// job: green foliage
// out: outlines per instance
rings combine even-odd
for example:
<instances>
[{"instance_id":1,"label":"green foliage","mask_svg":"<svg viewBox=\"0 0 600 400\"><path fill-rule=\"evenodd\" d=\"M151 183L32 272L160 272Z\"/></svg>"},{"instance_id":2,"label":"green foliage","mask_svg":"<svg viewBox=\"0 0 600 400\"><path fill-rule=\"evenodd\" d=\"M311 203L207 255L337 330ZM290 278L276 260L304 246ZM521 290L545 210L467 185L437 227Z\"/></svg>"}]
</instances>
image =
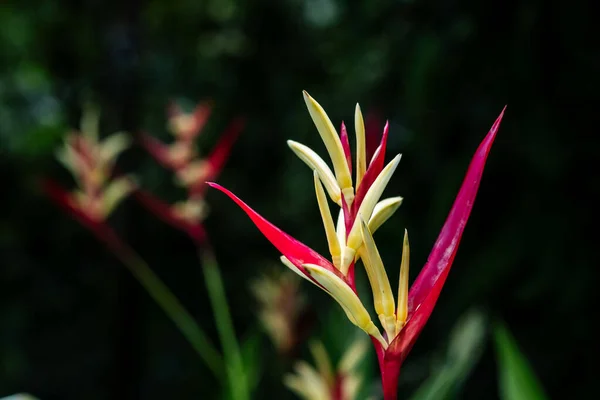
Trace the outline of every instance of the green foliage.
<instances>
[{"instance_id":1,"label":"green foliage","mask_svg":"<svg viewBox=\"0 0 600 400\"><path fill-rule=\"evenodd\" d=\"M450 333L449 340L445 356L437 363L427 379L412 396L410 400L441 400L455 398L459 390L480 358L487 331L485 315L480 311L472 310L460 318Z\"/></svg>"},{"instance_id":2,"label":"green foliage","mask_svg":"<svg viewBox=\"0 0 600 400\"><path fill-rule=\"evenodd\" d=\"M542 387L524 354L519 349L515 339L504 324L499 323L495 326L494 333L498 365L498 375L501 400L546 400L547 398Z\"/></svg>"}]
</instances>

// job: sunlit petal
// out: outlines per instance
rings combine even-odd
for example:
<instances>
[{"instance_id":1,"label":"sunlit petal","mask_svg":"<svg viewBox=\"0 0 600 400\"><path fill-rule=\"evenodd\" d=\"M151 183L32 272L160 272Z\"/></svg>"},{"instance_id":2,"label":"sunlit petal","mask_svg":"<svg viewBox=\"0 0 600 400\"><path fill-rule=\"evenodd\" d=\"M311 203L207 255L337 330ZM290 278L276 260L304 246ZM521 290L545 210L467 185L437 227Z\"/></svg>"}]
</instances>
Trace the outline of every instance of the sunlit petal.
<instances>
[{"instance_id":1,"label":"sunlit petal","mask_svg":"<svg viewBox=\"0 0 600 400\"><path fill-rule=\"evenodd\" d=\"M333 173L322 158L311 149L304 145L288 139L288 145L300 159L304 162L313 170L317 171L330 197L336 204L341 205L340 197L341 195L341 190L337 181Z\"/></svg>"}]
</instances>

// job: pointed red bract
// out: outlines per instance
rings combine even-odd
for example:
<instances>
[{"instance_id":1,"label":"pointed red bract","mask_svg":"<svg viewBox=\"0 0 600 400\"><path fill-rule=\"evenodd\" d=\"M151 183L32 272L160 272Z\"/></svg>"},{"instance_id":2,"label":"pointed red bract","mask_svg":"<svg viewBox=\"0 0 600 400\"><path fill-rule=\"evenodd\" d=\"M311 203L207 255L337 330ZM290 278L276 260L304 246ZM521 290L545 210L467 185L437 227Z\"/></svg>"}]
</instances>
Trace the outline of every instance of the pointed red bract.
<instances>
[{"instance_id":1,"label":"pointed red bract","mask_svg":"<svg viewBox=\"0 0 600 400\"><path fill-rule=\"evenodd\" d=\"M486 160L496 135L505 110L503 110L478 148L471 162L459 192L443 227L425 265L409 291L408 308L408 320L406 325L398 336L389 347L388 351L401 354L402 360L410 350L432 312L447 277L458 248L459 243L472 208L479 186Z\"/></svg>"},{"instance_id":2,"label":"pointed red bract","mask_svg":"<svg viewBox=\"0 0 600 400\"><path fill-rule=\"evenodd\" d=\"M352 160L350 147L349 140L346 127L344 123L345 122L342 122L340 132L340 137L343 149L349 169L350 174L352 174Z\"/></svg>"},{"instance_id":3,"label":"pointed red bract","mask_svg":"<svg viewBox=\"0 0 600 400\"><path fill-rule=\"evenodd\" d=\"M386 122L378 149L367 169L363 178L357 190L352 209L353 213L355 216L368 190L382 170L384 165L387 140L389 127L389 123Z\"/></svg>"},{"instance_id":4,"label":"pointed red bract","mask_svg":"<svg viewBox=\"0 0 600 400\"><path fill-rule=\"evenodd\" d=\"M256 226L273 245L298 268L306 275L310 277L302 265L308 263L318 265L341 276L338 270L326 259L318 253L281 230L256 212L240 199L231 192L218 184L211 182L207 182L208 185L223 192L231 198L250 218Z\"/></svg>"},{"instance_id":5,"label":"pointed red bract","mask_svg":"<svg viewBox=\"0 0 600 400\"><path fill-rule=\"evenodd\" d=\"M199 222L195 223L186 220L175 214L171 205L164 202L153 195L138 188L133 193L137 200L141 203L156 216L168 224L187 233L196 243L201 243L205 238L205 233L203 225Z\"/></svg>"},{"instance_id":6,"label":"pointed red bract","mask_svg":"<svg viewBox=\"0 0 600 400\"><path fill-rule=\"evenodd\" d=\"M239 117L234 120L227 128L219 140L206 160L208 165L209 171L206 177L191 188L190 192L193 194L203 194L206 189L206 180L215 180L221 172L230 154L233 145L246 124L243 118Z\"/></svg>"},{"instance_id":7,"label":"pointed red bract","mask_svg":"<svg viewBox=\"0 0 600 400\"><path fill-rule=\"evenodd\" d=\"M352 212L351 208L349 207L344 195L341 192L342 213L343 213L345 232L346 239L347 239L349 235L353 225L355 218L354 214Z\"/></svg>"}]
</instances>

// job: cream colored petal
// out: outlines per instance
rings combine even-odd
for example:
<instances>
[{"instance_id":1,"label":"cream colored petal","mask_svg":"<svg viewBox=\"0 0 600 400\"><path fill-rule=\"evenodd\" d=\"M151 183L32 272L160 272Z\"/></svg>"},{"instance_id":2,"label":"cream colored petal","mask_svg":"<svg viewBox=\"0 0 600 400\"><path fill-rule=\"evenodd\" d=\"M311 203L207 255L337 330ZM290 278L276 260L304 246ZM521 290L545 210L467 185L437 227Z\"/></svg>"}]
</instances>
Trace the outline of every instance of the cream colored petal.
<instances>
[{"instance_id":1,"label":"cream colored petal","mask_svg":"<svg viewBox=\"0 0 600 400\"><path fill-rule=\"evenodd\" d=\"M80 162L80 158L78 155L68 143L65 144L57 150L55 154L57 159L72 175L76 176L79 172L78 166Z\"/></svg>"},{"instance_id":2,"label":"cream colored petal","mask_svg":"<svg viewBox=\"0 0 600 400\"><path fill-rule=\"evenodd\" d=\"M346 399L353 400L357 399L358 392L362 383L363 379L362 377L355 374L350 374L343 377L342 383L342 391Z\"/></svg>"},{"instance_id":3,"label":"cream colored petal","mask_svg":"<svg viewBox=\"0 0 600 400\"><path fill-rule=\"evenodd\" d=\"M306 280L319 287L318 285L308 277L298 268L288 259L284 256L280 256L280 261L286 266L294 272Z\"/></svg>"},{"instance_id":4,"label":"cream colored petal","mask_svg":"<svg viewBox=\"0 0 600 400\"><path fill-rule=\"evenodd\" d=\"M340 258L341 252L334 224L325 193L318 174L316 170L313 171L315 190L318 203L326 234L328 245L334 266L339 269L341 260Z\"/></svg>"},{"instance_id":5,"label":"cream colored petal","mask_svg":"<svg viewBox=\"0 0 600 400\"><path fill-rule=\"evenodd\" d=\"M364 255L363 261L372 287L375 309L389 338L395 337L396 322L395 313L395 303L390 284L382 261L372 236L365 222L361 219L361 232L363 239L363 251L360 256Z\"/></svg>"},{"instance_id":6,"label":"cream colored petal","mask_svg":"<svg viewBox=\"0 0 600 400\"><path fill-rule=\"evenodd\" d=\"M403 326L406 322L407 317L408 297L409 287L408 283L409 279L409 272L410 250L407 230L405 230L403 245L402 258L400 270L398 294L398 300L397 302L398 308L396 313L398 322Z\"/></svg>"},{"instance_id":7,"label":"cream colored petal","mask_svg":"<svg viewBox=\"0 0 600 400\"><path fill-rule=\"evenodd\" d=\"M366 146L365 127L363 118L361 110L358 102L355 109L355 122L356 144L356 174L355 187L358 188L364 176L366 169Z\"/></svg>"},{"instance_id":8,"label":"cream colored petal","mask_svg":"<svg viewBox=\"0 0 600 400\"><path fill-rule=\"evenodd\" d=\"M357 326L380 341L385 348L387 348L387 344L379 331L372 321L366 309L358 297L350 287L345 282L332 272L324 269L319 266L312 264L303 264L310 275L325 288L332 297L352 316L351 321Z\"/></svg>"},{"instance_id":9,"label":"cream colored petal","mask_svg":"<svg viewBox=\"0 0 600 400\"><path fill-rule=\"evenodd\" d=\"M118 132L107 137L101 142L100 149L100 157L103 162L111 165L119 155L121 153L131 145L131 140L128 134L124 132Z\"/></svg>"},{"instance_id":10,"label":"cream colored petal","mask_svg":"<svg viewBox=\"0 0 600 400\"><path fill-rule=\"evenodd\" d=\"M97 106L96 106L89 103L84 106L80 124L81 133L89 140L90 146L92 148L98 143L99 131L99 124L100 112Z\"/></svg>"},{"instance_id":11,"label":"cream colored petal","mask_svg":"<svg viewBox=\"0 0 600 400\"><path fill-rule=\"evenodd\" d=\"M295 365L296 375L289 374L284 377L284 384L297 394L307 400L314 400L329 399L329 388L326 383L319 375L316 370L309 365L305 361L300 361Z\"/></svg>"},{"instance_id":12,"label":"cream colored petal","mask_svg":"<svg viewBox=\"0 0 600 400\"><path fill-rule=\"evenodd\" d=\"M369 166L373 161L375 159L376 159L381 150L381 145L379 145L376 149L371 158L371 160L369 160Z\"/></svg>"},{"instance_id":13,"label":"cream colored petal","mask_svg":"<svg viewBox=\"0 0 600 400\"><path fill-rule=\"evenodd\" d=\"M300 159L304 162L313 170L317 171L331 199L337 204L341 206L341 189L333 173L322 158L311 149L304 145L288 139L288 145Z\"/></svg>"},{"instance_id":14,"label":"cream colored petal","mask_svg":"<svg viewBox=\"0 0 600 400\"><path fill-rule=\"evenodd\" d=\"M306 91L303 91L304 99L312 119L325 145L333 163L335 174L340 187L344 193L349 204L352 202L353 196L352 180L341 141L337 132L326 113L319 103L314 100Z\"/></svg>"},{"instance_id":15,"label":"cream colored petal","mask_svg":"<svg viewBox=\"0 0 600 400\"><path fill-rule=\"evenodd\" d=\"M391 217L400 206L403 200L403 197L393 197L382 200L376 204L374 208L373 213L368 223L369 231L374 234L377 229L386 221Z\"/></svg>"},{"instance_id":16,"label":"cream colored petal","mask_svg":"<svg viewBox=\"0 0 600 400\"><path fill-rule=\"evenodd\" d=\"M346 242L345 223L343 209L340 209L338 215L336 226L336 231L340 245L344 244L344 247Z\"/></svg>"},{"instance_id":17,"label":"cream colored petal","mask_svg":"<svg viewBox=\"0 0 600 400\"><path fill-rule=\"evenodd\" d=\"M109 183L104 190L103 195L103 206L104 218L111 214L118 204L131 193L135 186L134 181L129 177L125 176L114 180Z\"/></svg>"},{"instance_id":18,"label":"cream colored petal","mask_svg":"<svg viewBox=\"0 0 600 400\"><path fill-rule=\"evenodd\" d=\"M367 192L358 210L357 216L361 217L366 220L371 218L374 208L400 161L401 156L400 154L388 163L375 180ZM352 249L357 250L361 244L362 240L360 232L360 218L356 218L349 235L348 234L347 246Z\"/></svg>"},{"instance_id":19,"label":"cream colored petal","mask_svg":"<svg viewBox=\"0 0 600 400\"><path fill-rule=\"evenodd\" d=\"M322 342L318 341L314 341L309 344L309 349L315 361L317 371L318 371L320 376L327 382L328 386L332 387L335 383L335 378L333 366L330 358Z\"/></svg>"},{"instance_id":20,"label":"cream colored petal","mask_svg":"<svg viewBox=\"0 0 600 400\"><path fill-rule=\"evenodd\" d=\"M369 341L362 338L357 338L352 344L345 352L343 357L340 361L338 365L338 370L345 374L352 372L359 364L363 359L368 350L369 346Z\"/></svg>"}]
</instances>

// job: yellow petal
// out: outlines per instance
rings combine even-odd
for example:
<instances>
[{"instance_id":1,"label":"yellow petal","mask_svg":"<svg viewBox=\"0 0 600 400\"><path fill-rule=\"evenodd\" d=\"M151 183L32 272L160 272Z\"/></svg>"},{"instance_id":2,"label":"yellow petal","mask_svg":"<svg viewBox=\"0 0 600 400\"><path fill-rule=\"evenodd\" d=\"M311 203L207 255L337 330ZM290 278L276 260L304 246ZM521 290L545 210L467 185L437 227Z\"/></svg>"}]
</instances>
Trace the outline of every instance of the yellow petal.
<instances>
[{"instance_id":1,"label":"yellow petal","mask_svg":"<svg viewBox=\"0 0 600 400\"><path fill-rule=\"evenodd\" d=\"M360 363L365 355L369 347L369 341L362 338L357 338L347 350L338 365L338 370L345 374L352 372Z\"/></svg>"},{"instance_id":2,"label":"yellow petal","mask_svg":"<svg viewBox=\"0 0 600 400\"><path fill-rule=\"evenodd\" d=\"M103 211L104 217L108 217L120 202L132 192L135 186L134 180L130 177L125 176L114 180L107 185L103 193Z\"/></svg>"},{"instance_id":3,"label":"yellow petal","mask_svg":"<svg viewBox=\"0 0 600 400\"><path fill-rule=\"evenodd\" d=\"M332 258L333 264L339 269L341 259L340 258L341 252L336 231L326 196L316 169L313 173L316 195L327 238L329 248Z\"/></svg>"},{"instance_id":4,"label":"yellow petal","mask_svg":"<svg viewBox=\"0 0 600 400\"><path fill-rule=\"evenodd\" d=\"M285 266L286 266L294 272L306 280L319 287L316 283L309 278L286 257L281 255L280 260Z\"/></svg>"},{"instance_id":5,"label":"yellow petal","mask_svg":"<svg viewBox=\"0 0 600 400\"><path fill-rule=\"evenodd\" d=\"M360 231L360 218L367 220L371 218L375 206L382 194L386 186L398 165L400 161L401 156L399 153L393 160L388 163L375 180L367 192L359 208L356 219L348 236L347 246L355 251L359 248L362 243L362 239ZM347 268L347 266L342 262L342 268Z\"/></svg>"},{"instance_id":6,"label":"yellow petal","mask_svg":"<svg viewBox=\"0 0 600 400\"><path fill-rule=\"evenodd\" d=\"M98 143L100 110L95 105L87 103L84 107L81 119L80 126L81 132L89 141L91 147Z\"/></svg>"},{"instance_id":7,"label":"yellow petal","mask_svg":"<svg viewBox=\"0 0 600 400\"><path fill-rule=\"evenodd\" d=\"M300 159L304 162L313 170L317 171L331 199L337 204L341 206L341 189L333 173L322 158L311 149L308 147L292 140L287 140L288 145Z\"/></svg>"},{"instance_id":8,"label":"yellow petal","mask_svg":"<svg viewBox=\"0 0 600 400\"><path fill-rule=\"evenodd\" d=\"M296 375L289 374L285 376L283 381L285 385L305 400L313 400L328 399L330 395L330 390L326 383L319 375L316 370L305 362L302 361L295 364Z\"/></svg>"},{"instance_id":9,"label":"yellow petal","mask_svg":"<svg viewBox=\"0 0 600 400\"><path fill-rule=\"evenodd\" d=\"M407 318L408 296L409 286L408 288L409 272L409 268L410 250L407 230L405 230L403 245L402 258L400 270L397 307L398 307L396 314L398 321L403 327Z\"/></svg>"},{"instance_id":10,"label":"yellow petal","mask_svg":"<svg viewBox=\"0 0 600 400\"><path fill-rule=\"evenodd\" d=\"M329 356L322 342L318 341L314 341L309 344L309 348L312 355L315 361L317 372L318 370L319 374L328 384L331 388L335 383L335 379L333 367Z\"/></svg>"},{"instance_id":11,"label":"yellow petal","mask_svg":"<svg viewBox=\"0 0 600 400\"><path fill-rule=\"evenodd\" d=\"M385 199L377 203L374 208L373 213L368 223L369 231L373 233L388 219L392 216L402 203L403 199L402 197L393 197L391 198Z\"/></svg>"},{"instance_id":12,"label":"yellow petal","mask_svg":"<svg viewBox=\"0 0 600 400\"><path fill-rule=\"evenodd\" d=\"M395 313L395 303L389 280L379 253L372 236L364 220L361 220L361 233L363 238L364 250L360 255L364 254L363 260L372 289L375 309L389 338L395 337L396 322Z\"/></svg>"},{"instance_id":13,"label":"yellow petal","mask_svg":"<svg viewBox=\"0 0 600 400\"><path fill-rule=\"evenodd\" d=\"M347 313L350 321L370 335L374 337L387 349L387 344L381 335L378 329L373 323L366 309L358 297L350 287L345 282L332 272L313 264L302 264L312 277L324 287L327 291L342 307Z\"/></svg>"},{"instance_id":14,"label":"yellow petal","mask_svg":"<svg viewBox=\"0 0 600 400\"><path fill-rule=\"evenodd\" d=\"M352 180L341 141L337 132L326 113L319 103L314 100L306 91L303 91L304 99L312 119L326 147L332 161L336 177L348 204L351 204L354 196L354 191L352 185Z\"/></svg>"},{"instance_id":15,"label":"yellow petal","mask_svg":"<svg viewBox=\"0 0 600 400\"><path fill-rule=\"evenodd\" d=\"M107 137L101 142L100 149L100 158L102 162L107 164L112 167L112 164L118 156L121 153L130 146L131 140L127 133L123 132L118 132Z\"/></svg>"},{"instance_id":16,"label":"yellow petal","mask_svg":"<svg viewBox=\"0 0 600 400\"><path fill-rule=\"evenodd\" d=\"M336 225L336 231L340 245L345 245L346 239L345 227L345 223L343 209L340 209L339 211L337 220Z\"/></svg>"},{"instance_id":17,"label":"yellow petal","mask_svg":"<svg viewBox=\"0 0 600 400\"><path fill-rule=\"evenodd\" d=\"M58 161L67 169L71 172L72 175L77 176L80 171L79 170L78 165L81 165L81 158L68 142L65 142L65 144L57 150L55 154Z\"/></svg>"},{"instance_id":18,"label":"yellow petal","mask_svg":"<svg viewBox=\"0 0 600 400\"><path fill-rule=\"evenodd\" d=\"M355 187L359 187L361 181L364 176L366 169L366 146L365 129L364 122L360 107L358 103L357 103L355 111L355 122L356 144L356 176Z\"/></svg>"}]
</instances>

